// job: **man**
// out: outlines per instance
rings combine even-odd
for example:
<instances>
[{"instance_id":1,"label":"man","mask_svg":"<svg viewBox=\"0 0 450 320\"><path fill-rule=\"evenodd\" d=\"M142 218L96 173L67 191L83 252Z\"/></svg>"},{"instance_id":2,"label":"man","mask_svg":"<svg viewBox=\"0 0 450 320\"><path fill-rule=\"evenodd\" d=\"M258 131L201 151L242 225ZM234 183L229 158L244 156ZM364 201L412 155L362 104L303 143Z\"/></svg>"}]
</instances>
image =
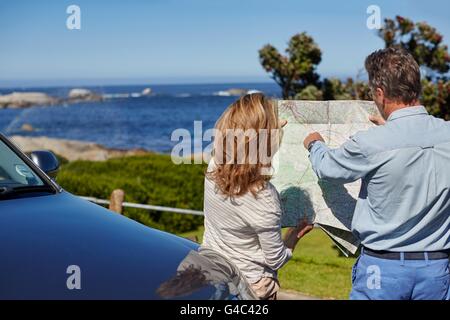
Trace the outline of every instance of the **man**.
<instances>
[{"instance_id":1,"label":"man","mask_svg":"<svg viewBox=\"0 0 450 320\"><path fill-rule=\"evenodd\" d=\"M383 118L372 117L372 121L379 125L365 132L359 132L338 149L330 149L324 144L322 136L316 132L309 135L303 142L309 151L313 169L320 179L330 179L344 183L363 179L352 223L352 230L362 243L361 254L353 268L351 299L449 299L450 199L450 123L431 116L419 102L421 87L419 67L412 55L400 48L389 48L372 53L367 58L365 64L369 77L369 84L373 98Z\"/></svg>"}]
</instances>

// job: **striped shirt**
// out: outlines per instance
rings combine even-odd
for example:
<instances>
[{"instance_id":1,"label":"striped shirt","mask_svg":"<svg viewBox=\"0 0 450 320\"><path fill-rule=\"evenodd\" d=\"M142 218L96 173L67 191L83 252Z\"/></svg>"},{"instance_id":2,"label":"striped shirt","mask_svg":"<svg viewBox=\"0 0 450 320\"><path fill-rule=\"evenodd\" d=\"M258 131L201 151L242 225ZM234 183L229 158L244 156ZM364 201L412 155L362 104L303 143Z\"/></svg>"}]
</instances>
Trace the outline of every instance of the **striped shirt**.
<instances>
[{"instance_id":1,"label":"striped shirt","mask_svg":"<svg viewBox=\"0 0 450 320\"><path fill-rule=\"evenodd\" d=\"M277 278L277 269L282 267L292 256L292 252L284 244L281 234L281 206L278 192L271 183L267 183L266 188L260 191L255 198L250 192L242 196L233 199L227 198L217 190L214 182L205 177L204 200L205 230L202 245L217 251L229 258L241 271L250 283L254 283L265 277ZM207 170L212 170L214 164L212 160Z\"/></svg>"}]
</instances>

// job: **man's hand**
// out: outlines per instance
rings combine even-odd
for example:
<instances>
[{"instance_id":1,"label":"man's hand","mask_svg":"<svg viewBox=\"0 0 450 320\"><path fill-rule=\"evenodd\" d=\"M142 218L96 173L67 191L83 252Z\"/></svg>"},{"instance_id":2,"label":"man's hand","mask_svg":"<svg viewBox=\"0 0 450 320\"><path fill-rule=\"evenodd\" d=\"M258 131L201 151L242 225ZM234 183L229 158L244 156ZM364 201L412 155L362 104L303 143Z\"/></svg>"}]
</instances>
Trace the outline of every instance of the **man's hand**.
<instances>
[{"instance_id":1,"label":"man's hand","mask_svg":"<svg viewBox=\"0 0 450 320\"><path fill-rule=\"evenodd\" d=\"M320 141L324 142L324 140L320 133L316 132L312 132L314 133L310 133L305 139L304 142L304 146L307 150L308 148L310 143L314 141Z\"/></svg>"},{"instance_id":2,"label":"man's hand","mask_svg":"<svg viewBox=\"0 0 450 320\"><path fill-rule=\"evenodd\" d=\"M382 116L376 115L370 115L369 118L369 120L373 123L378 126L380 125L384 125L386 122L386 121Z\"/></svg>"},{"instance_id":3,"label":"man's hand","mask_svg":"<svg viewBox=\"0 0 450 320\"><path fill-rule=\"evenodd\" d=\"M298 226L294 228L289 228L285 236L284 241L285 245L292 250L294 250L300 238L301 238L313 229L313 225L309 223L305 220L301 220L303 221L300 221Z\"/></svg>"}]
</instances>

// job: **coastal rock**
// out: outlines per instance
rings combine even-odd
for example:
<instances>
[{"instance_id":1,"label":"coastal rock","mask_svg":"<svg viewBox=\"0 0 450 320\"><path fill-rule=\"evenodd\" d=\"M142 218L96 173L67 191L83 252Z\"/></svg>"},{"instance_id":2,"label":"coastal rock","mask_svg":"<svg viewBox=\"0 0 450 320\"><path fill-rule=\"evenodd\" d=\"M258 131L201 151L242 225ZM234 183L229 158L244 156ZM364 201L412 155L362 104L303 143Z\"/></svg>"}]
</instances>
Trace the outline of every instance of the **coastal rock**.
<instances>
[{"instance_id":1,"label":"coastal rock","mask_svg":"<svg viewBox=\"0 0 450 320\"><path fill-rule=\"evenodd\" d=\"M234 89L229 89L228 92L229 92L231 96L242 96L246 94L247 94L247 90L243 89L233 88Z\"/></svg>"},{"instance_id":2,"label":"coastal rock","mask_svg":"<svg viewBox=\"0 0 450 320\"><path fill-rule=\"evenodd\" d=\"M73 103L88 101L102 101L103 97L102 96L95 93L90 90L81 88L75 88L71 90L70 91L68 95L68 102Z\"/></svg>"},{"instance_id":3,"label":"coastal rock","mask_svg":"<svg viewBox=\"0 0 450 320\"><path fill-rule=\"evenodd\" d=\"M23 108L30 107L34 105L55 105L59 100L46 94L41 92L12 92L14 93L4 95L0 95L0 108Z\"/></svg>"},{"instance_id":4,"label":"coastal rock","mask_svg":"<svg viewBox=\"0 0 450 320\"><path fill-rule=\"evenodd\" d=\"M217 95L222 96L242 96L246 94L247 94L247 90L243 89L236 88L232 88L227 90L217 92Z\"/></svg>"},{"instance_id":5,"label":"coastal rock","mask_svg":"<svg viewBox=\"0 0 450 320\"><path fill-rule=\"evenodd\" d=\"M34 131L34 127L30 124L26 123L22 125L21 128L22 131L26 131L29 132Z\"/></svg>"},{"instance_id":6,"label":"coastal rock","mask_svg":"<svg viewBox=\"0 0 450 320\"><path fill-rule=\"evenodd\" d=\"M30 152L36 150L50 150L56 154L61 156L70 161L81 160L98 161L102 161L113 158L137 155L144 155L149 153L148 151L141 149L124 150L118 149L110 149L95 143L85 142L73 140L59 139L44 137L35 137L13 136L10 139L24 152Z\"/></svg>"}]
</instances>

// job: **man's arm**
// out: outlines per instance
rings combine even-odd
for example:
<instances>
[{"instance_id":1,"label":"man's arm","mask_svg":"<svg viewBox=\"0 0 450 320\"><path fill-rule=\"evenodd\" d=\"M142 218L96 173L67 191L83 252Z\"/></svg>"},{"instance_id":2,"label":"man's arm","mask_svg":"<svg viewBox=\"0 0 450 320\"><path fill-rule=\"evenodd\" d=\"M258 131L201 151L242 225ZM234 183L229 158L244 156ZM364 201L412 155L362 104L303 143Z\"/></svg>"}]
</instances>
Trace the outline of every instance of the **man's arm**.
<instances>
[{"instance_id":1,"label":"man's arm","mask_svg":"<svg viewBox=\"0 0 450 320\"><path fill-rule=\"evenodd\" d=\"M331 179L346 183L355 181L361 178L374 169L373 166L361 149L356 139L352 138L337 149L331 149L324 144L323 139L318 139L317 132L308 136L305 140L305 146L310 147L310 160L314 171L320 179Z\"/></svg>"}]
</instances>

